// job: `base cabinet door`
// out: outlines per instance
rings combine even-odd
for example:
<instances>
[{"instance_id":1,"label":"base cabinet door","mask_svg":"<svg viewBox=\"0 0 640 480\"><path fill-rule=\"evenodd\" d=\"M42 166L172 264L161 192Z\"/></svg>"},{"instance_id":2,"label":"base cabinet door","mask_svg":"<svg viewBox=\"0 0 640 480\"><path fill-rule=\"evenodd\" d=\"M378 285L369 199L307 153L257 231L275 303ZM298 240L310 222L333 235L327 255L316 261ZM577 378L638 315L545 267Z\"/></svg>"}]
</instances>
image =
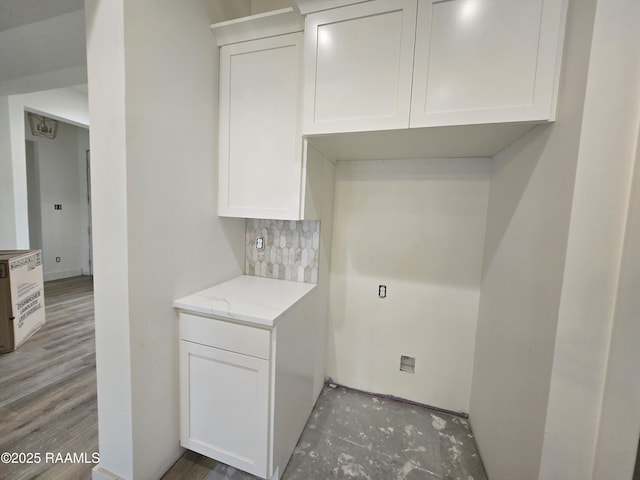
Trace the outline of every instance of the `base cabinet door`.
<instances>
[{"instance_id":1,"label":"base cabinet door","mask_svg":"<svg viewBox=\"0 0 640 480\"><path fill-rule=\"evenodd\" d=\"M181 340L180 345L181 443L186 448L263 478L267 478L268 457L269 361Z\"/></svg>"}]
</instances>

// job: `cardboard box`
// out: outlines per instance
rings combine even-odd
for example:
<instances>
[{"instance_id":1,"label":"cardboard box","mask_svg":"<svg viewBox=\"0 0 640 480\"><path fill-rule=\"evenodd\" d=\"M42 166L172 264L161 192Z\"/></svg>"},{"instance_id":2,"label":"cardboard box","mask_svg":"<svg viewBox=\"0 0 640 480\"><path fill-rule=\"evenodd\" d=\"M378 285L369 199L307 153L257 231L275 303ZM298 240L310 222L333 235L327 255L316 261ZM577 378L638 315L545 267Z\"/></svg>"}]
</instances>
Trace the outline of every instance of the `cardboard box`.
<instances>
[{"instance_id":1,"label":"cardboard box","mask_svg":"<svg viewBox=\"0 0 640 480\"><path fill-rule=\"evenodd\" d=\"M45 322L45 311L43 281L42 255L40 250L0 250L0 353L5 353L13 351L39 329Z\"/></svg>"}]
</instances>

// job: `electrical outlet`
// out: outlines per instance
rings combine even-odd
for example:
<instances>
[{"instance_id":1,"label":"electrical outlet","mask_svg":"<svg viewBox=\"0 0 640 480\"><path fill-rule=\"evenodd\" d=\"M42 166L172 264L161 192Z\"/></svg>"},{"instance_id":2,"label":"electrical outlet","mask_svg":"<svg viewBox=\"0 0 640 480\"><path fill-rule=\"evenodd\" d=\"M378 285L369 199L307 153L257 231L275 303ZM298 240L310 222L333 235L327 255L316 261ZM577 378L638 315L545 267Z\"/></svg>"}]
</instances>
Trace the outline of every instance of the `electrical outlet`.
<instances>
[{"instance_id":1,"label":"electrical outlet","mask_svg":"<svg viewBox=\"0 0 640 480\"><path fill-rule=\"evenodd\" d=\"M58 256L56 257L55 258L56 263L60 263L61 261L61 257Z\"/></svg>"},{"instance_id":2,"label":"electrical outlet","mask_svg":"<svg viewBox=\"0 0 640 480\"><path fill-rule=\"evenodd\" d=\"M405 356L407 355L402 355L400 361L400 371L413 374L415 373L415 357Z\"/></svg>"},{"instance_id":3,"label":"electrical outlet","mask_svg":"<svg viewBox=\"0 0 640 480\"><path fill-rule=\"evenodd\" d=\"M57 210L62 210L62 204L54 204L54 209Z\"/></svg>"},{"instance_id":4,"label":"electrical outlet","mask_svg":"<svg viewBox=\"0 0 640 480\"><path fill-rule=\"evenodd\" d=\"M385 285L379 285L378 292L379 299L380 298L386 298L387 294L387 286Z\"/></svg>"},{"instance_id":5,"label":"electrical outlet","mask_svg":"<svg viewBox=\"0 0 640 480\"><path fill-rule=\"evenodd\" d=\"M256 248L259 252L260 251L264 250L265 246L264 241L264 237L262 236L260 236L256 238Z\"/></svg>"}]
</instances>

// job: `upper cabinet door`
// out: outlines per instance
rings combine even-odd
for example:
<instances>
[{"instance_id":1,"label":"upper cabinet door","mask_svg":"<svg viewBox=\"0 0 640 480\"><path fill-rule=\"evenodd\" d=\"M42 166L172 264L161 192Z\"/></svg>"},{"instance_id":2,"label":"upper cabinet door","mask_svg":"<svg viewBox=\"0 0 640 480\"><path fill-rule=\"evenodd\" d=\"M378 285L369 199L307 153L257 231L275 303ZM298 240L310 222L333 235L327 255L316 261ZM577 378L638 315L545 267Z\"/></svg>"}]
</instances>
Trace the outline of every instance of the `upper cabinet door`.
<instances>
[{"instance_id":1,"label":"upper cabinet door","mask_svg":"<svg viewBox=\"0 0 640 480\"><path fill-rule=\"evenodd\" d=\"M374 0L367 2L309 14L305 24L305 73L303 134L312 134L407 128L409 124L409 119L416 13L416 0Z\"/></svg>"},{"instance_id":2,"label":"upper cabinet door","mask_svg":"<svg viewBox=\"0 0 640 480\"><path fill-rule=\"evenodd\" d=\"M466 124L554 120L557 88L562 49L566 5L563 0L419 0L411 113L411 127L419 127Z\"/></svg>"},{"instance_id":3,"label":"upper cabinet door","mask_svg":"<svg viewBox=\"0 0 640 480\"><path fill-rule=\"evenodd\" d=\"M220 50L219 202L218 215L250 218L299 219L301 214L301 192L303 163L300 127L300 104L302 51L303 33L299 32L225 45Z\"/></svg>"}]
</instances>

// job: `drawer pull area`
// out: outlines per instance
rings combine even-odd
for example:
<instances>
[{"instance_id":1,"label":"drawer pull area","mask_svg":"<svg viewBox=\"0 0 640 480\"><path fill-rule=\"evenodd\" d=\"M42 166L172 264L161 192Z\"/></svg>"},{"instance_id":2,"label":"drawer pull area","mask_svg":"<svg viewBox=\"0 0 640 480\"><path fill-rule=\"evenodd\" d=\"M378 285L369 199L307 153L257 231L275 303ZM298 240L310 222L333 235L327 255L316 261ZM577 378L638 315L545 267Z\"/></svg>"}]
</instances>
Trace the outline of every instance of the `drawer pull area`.
<instances>
[{"instance_id":1,"label":"drawer pull area","mask_svg":"<svg viewBox=\"0 0 640 480\"><path fill-rule=\"evenodd\" d=\"M191 342L251 356L267 360L270 358L270 331L256 327L229 322L221 319L203 317L181 312L179 322L179 331L180 339Z\"/></svg>"}]
</instances>

